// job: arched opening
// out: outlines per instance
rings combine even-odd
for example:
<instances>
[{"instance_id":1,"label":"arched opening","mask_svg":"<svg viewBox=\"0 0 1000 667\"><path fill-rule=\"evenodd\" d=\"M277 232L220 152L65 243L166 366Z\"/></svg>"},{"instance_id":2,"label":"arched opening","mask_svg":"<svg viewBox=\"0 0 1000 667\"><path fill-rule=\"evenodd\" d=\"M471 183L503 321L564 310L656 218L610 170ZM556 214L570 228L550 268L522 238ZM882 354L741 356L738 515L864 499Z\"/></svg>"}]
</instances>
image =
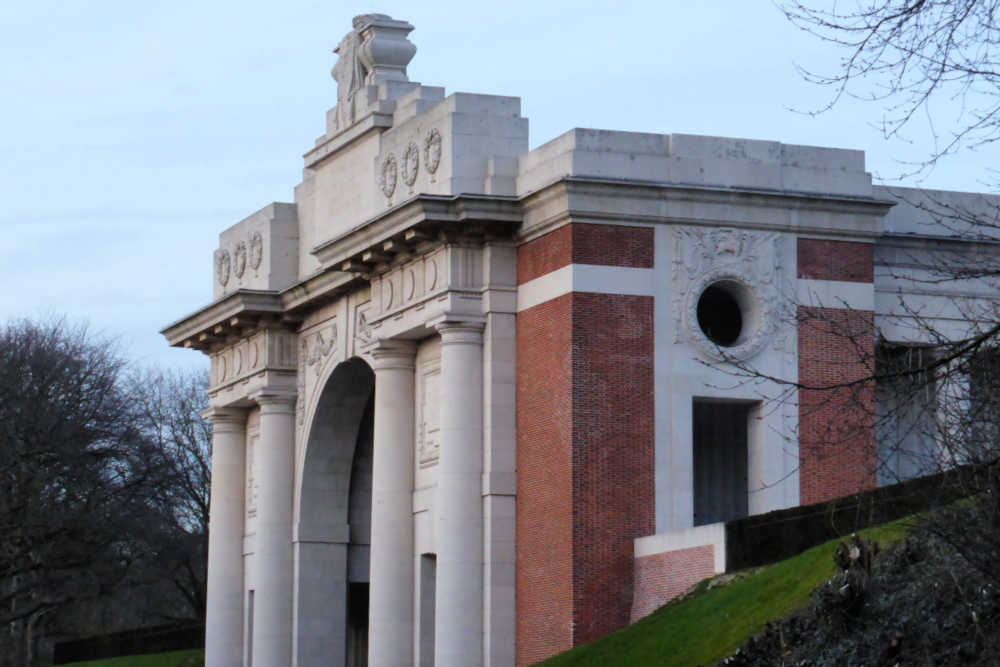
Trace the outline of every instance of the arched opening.
<instances>
[{"instance_id":1,"label":"arched opening","mask_svg":"<svg viewBox=\"0 0 1000 667\"><path fill-rule=\"evenodd\" d=\"M364 667L367 663L369 557L371 508L373 435L374 373L362 359L352 358L338 365L324 385L309 427L301 475L298 521L295 539L295 661L297 665L346 665L350 667Z\"/></svg>"}]
</instances>

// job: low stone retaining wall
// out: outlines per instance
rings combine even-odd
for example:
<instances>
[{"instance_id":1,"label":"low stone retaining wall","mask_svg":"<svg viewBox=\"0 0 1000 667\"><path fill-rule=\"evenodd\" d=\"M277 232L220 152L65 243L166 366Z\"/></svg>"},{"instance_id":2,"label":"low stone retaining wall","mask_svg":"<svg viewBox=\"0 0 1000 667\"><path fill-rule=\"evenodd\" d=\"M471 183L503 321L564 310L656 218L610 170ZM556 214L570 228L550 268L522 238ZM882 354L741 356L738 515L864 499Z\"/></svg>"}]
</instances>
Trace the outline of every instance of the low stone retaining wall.
<instances>
[{"instance_id":1,"label":"low stone retaining wall","mask_svg":"<svg viewBox=\"0 0 1000 667\"><path fill-rule=\"evenodd\" d=\"M650 536L636 539L634 543L634 557L633 600L630 618L632 623L647 615L669 600L679 595L701 580L723 572L725 567L725 523L717 523L676 532Z\"/></svg>"},{"instance_id":2,"label":"low stone retaining wall","mask_svg":"<svg viewBox=\"0 0 1000 667\"><path fill-rule=\"evenodd\" d=\"M718 574L767 564L788 558L819 544L870 527L951 502L968 494L968 488L960 483L969 468L961 468L812 505L801 506L683 530L634 539L633 601L630 622L635 622L704 579Z\"/></svg>"}]
</instances>

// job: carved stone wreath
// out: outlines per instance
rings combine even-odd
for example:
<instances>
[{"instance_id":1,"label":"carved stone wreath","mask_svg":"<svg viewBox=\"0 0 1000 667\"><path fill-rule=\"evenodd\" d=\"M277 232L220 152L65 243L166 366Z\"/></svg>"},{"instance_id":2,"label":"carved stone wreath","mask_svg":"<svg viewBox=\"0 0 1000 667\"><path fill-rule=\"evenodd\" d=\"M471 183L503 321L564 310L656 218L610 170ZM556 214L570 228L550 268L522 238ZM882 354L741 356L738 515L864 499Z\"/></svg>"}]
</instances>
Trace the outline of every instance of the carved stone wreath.
<instances>
[{"instance_id":1,"label":"carved stone wreath","mask_svg":"<svg viewBox=\"0 0 1000 667\"><path fill-rule=\"evenodd\" d=\"M247 261L247 248L246 243L241 241L236 246L234 250L233 261L233 271L238 279L243 276L246 269Z\"/></svg>"},{"instance_id":2,"label":"carved stone wreath","mask_svg":"<svg viewBox=\"0 0 1000 667\"><path fill-rule=\"evenodd\" d=\"M394 155L390 153L383 160L379 173L379 186L382 192L387 198L392 196L395 190L397 182L397 165Z\"/></svg>"},{"instance_id":3,"label":"carved stone wreath","mask_svg":"<svg viewBox=\"0 0 1000 667\"><path fill-rule=\"evenodd\" d=\"M436 129L432 128L425 137L424 148L425 165L429 173L434 174L437 170L440 163L442 152L442 138L440 132Z\"/></svg>"},{"instance_id":4,"label":"carved stone wreath","mask_svg":"<svg viewBox=\"0 0 1000 667\"><path fill-rule=\"evenodd\" d=\"M773 301L762 297L761 290L754 286L754 279L735 266L726 266L704 273L693 281L687 293L682 316L687 338L701 353L710 358L721 361L742 361L751 358L760 352L767 344L773 331L776 320ZM745 335L741 335L739 344L731 346L721 346L709 339L700 326L697 315L699 300L707 288L721 282L730 282L737 283L744 293L750 296L749 310L753 315L748 322L744 312L744 325L748 330Z\"/></svg>"},{"instance_id":5,"label":"carved stone wreath","mask_svg":"<svg viewBox=\"0 0 1000 667\"><path fill-rule=\"evenodd\" d=\"M255 231L251 236L249 246L249 261L252 269L257 270L261 264L263 251L263 240L260 232Z\"/></svg>"},{"instance_id":6,"label":"carved stone wreath","mask_svg":"<svg viewBox=\"0 0 1000 667\"><path fill-rule=\"evenodd\" d=\"M419 166L419 149L415 143L410 143L404 152L402 164L402 173L404 182L409 186L413 186L417 178Z\"/></svg>"},{"instance_id":7,"label":"carved stone wreath","mask_svg":"<svg viewBox=\"0 0 1000 667\"><path fill-rule=\"evenodd\" d=\"M231 263L231 259L228 250L223 249L218 252L216 259L216 267L217 277L220 285L225 286L228 282L230 277Z\"/></svg>"}]
</instances>

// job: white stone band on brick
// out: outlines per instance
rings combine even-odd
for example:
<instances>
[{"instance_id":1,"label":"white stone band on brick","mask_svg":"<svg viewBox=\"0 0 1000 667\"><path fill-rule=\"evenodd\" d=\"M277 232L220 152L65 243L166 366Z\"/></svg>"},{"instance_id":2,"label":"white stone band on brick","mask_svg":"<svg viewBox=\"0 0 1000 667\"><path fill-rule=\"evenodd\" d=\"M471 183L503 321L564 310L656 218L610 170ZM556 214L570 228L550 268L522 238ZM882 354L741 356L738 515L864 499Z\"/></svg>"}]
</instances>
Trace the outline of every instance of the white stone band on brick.
<instances>
[{"instance_id":1,"label":"white stone band on brick","mask_svg":"<svg viewBox=\"0 0 1000 667\"><path fill-rule=\"evenodd\" d=\"M797 279L797 303L801 305L826 308L835 308L871 311L875 306L875 292L873 283L803 279Z\"/></svg>"},{"instance_id":2,"label":"white stone band on brick","mask_svg":"<svg viewBox=\"0 0 1000 667\"><path fill-rule=\"evenodd\" d=\"M582 292L647 296L652 296L655 292L655 269L577 264L570 264L518 286L517 309L520 312L572 292Z\"/></svg>"}]
</instances>

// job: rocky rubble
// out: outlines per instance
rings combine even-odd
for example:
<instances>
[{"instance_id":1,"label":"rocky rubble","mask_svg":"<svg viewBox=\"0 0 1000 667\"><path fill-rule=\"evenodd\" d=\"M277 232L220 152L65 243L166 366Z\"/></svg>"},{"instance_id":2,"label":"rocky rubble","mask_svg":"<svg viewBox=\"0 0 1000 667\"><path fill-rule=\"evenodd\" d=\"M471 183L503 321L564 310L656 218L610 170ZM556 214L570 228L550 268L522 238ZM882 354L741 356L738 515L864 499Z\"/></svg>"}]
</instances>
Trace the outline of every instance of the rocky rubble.
<instances>
[{"instance_id":1,"label":"rocky rubble","mask_svg":"<svg viewBox=\"0 0 1000 667\"><path fill-rule=\"evenodd\" d=\"M962 559L949 544L928 531L917 529L901 544L880 554L876 547L854 536L840 545L835 556L839 572L813 593L810 604L797 614L767 626L764 632L748 640L735 654L719 663L728 667L823 666L866 667L978 665L1000 665L1000 596L995 583Z\"/></svg>"}]
</instances>

